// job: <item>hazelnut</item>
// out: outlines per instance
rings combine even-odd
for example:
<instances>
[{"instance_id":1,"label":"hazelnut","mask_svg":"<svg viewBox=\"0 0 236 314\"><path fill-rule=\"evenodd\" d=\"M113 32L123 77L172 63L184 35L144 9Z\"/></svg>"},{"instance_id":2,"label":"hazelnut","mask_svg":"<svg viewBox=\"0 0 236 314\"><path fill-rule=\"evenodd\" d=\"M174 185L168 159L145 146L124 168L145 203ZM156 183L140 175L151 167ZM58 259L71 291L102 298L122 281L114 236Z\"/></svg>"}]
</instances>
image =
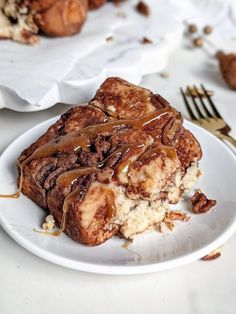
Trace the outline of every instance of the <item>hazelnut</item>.
<instances>
[{"instance_id":1,"label":"hazelnut","mask_svg":"<svg viewBox=\"0 0 236 314\"><path fill-rule=\"evenodd\" d=\"M194 24L189 24L188 28L188 32L191 33L196 33L197 31L198 30L196 25Z\"/></svg>"},{"instance_id":2,"label":"hazelnut","mask_svg":"<svg viewBox=\"0 0 236 314\"><path fill-rule=\"evenodd\" d=\"M200 37L198 37L193 40L193 45L196 47L202 47L203 45L203 39Z\"/></svg>"},{"instance_id":3,"label":"hazelnut","mask_svg":"<svg viewBox=\"0 0 236 314\"><path fill-rule=\"evenodd\" d=\"M203 28L203 32L206 34L211 34L213 32L213 28L209 25L207 25Z\"/></svg>"}]
</instances>

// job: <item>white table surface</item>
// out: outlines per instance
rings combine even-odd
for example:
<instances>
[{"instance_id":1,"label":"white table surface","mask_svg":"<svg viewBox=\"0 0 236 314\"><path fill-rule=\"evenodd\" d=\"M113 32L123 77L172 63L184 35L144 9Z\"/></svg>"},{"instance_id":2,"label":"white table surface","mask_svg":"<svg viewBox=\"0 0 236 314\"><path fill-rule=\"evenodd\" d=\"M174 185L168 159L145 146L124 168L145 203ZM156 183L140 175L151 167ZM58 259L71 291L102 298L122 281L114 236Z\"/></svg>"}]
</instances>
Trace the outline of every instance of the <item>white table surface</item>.
<instances>
[{"instance_id":1,"label":"white table surface","mask_svg":"<svg viewBox=\"0 0 236 314\"><path fill-rule=\"evenodd\" d=\"M222 255L219 259L209 262L197 261L182 267L162 272L143 275L121 276L96 275L68 269L52 264L33 255L19 246L0 228L0 314L40 314L54 313L58 314L71 313L120 313L148 313L225 314L236 313L236 273L235 269L236 253L236 234L224 245ZM180 85L203 82L207 87L216 91L215 100L219 110L233 129L232 135L236 136L236 101L235 92L228 90L220 76L214 61L210 60L202 50L188 50L181 48L171 58L169 68L165 71L170 74L170 78L162 78L157 73L144 78L141 84L163 95L173 103L181 112L186 113L178 89ZM61 113L69 107L65 105L58 105L45 111L32 113L19 113L4 109L0 111L0 153L20 134L38 123ZM230 47L236 51L235 41Z\"/></svg>"}]
</instances>

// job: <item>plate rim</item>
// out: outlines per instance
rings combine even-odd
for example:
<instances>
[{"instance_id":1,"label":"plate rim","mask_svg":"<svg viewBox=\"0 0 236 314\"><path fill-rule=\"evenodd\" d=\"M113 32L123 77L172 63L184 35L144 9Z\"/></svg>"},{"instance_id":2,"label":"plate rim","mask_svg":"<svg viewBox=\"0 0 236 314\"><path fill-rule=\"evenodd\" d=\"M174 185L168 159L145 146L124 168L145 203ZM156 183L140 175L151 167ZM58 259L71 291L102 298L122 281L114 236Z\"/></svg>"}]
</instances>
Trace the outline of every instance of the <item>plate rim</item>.
<instances>
[{"instance_id":1,"label":"plate rim","mask_svg":"<svg viewBox=\"0 0 236 314\"><path fill-rule=\"evenodd\" d=\"M201 258L225 243L233 234L236 230L236 219L230 224L231 225L213 241L207 245L199 249L197 249L186 255L181 256L168 261L154 263L141 265L115 265L97 264L80 261L72 261L71 259L57 255L39 247L28 240L21 236L19 232L17 233L9 228L7 223L4 223L4 218L0 212L0 224L3 229L15 242L31 253L41 258L54 264L76 270L99 274L116 275L125 275L149 273L166 270L178 267L194 261ZM40 123L29 129L21 134L9 144L0 156L0 162L6 153L7 154L12 145L19 141L21 137L27 136L39 128L44 126L48 127L57 120L61 116L56 116ZM230 154L236 165L236 157L231 150L216 137L208 131L195 124L188 120L184 119L184 124L204 132L215 140Z\"/></svg>"}]
</instances>

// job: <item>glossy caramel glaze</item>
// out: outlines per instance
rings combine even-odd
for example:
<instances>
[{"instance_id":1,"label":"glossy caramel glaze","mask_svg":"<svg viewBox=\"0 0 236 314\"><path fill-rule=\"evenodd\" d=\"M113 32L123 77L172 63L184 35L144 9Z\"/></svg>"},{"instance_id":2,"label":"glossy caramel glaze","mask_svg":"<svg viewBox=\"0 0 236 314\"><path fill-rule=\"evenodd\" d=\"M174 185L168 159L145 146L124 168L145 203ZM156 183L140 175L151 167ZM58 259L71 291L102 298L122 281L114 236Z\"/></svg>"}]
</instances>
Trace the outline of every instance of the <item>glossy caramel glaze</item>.
<instances>
[{"instance_id":1,"label":"glossy caramel glaze","mask_svg":"<svg viewBox=\"0 0 236 314\"><path fill-rule=\"evenodd\" d=\"M21 192L23 180L22 172L22 168L23 168L20 164L20 172L19 183L19 187L16 193L12 194L4 194L6 195L2 194L2 196L0 193L0 198L19 198Z\"/></svg>"},{"instance_id":2,"label":"glossy caramel glaze","mask_svg":"<svg viewBox=\"0 0 236 314\"><path fill-rule=\"evenodd\" d=\"M136 129L140 129L144 128L161 117L166 114L173 115L177 112L173 109L168 107L153 112L144 116L140 118L135 119L119 120L114 121L90 126L83 128L81 130L74 132L68 134L60 137L38 148L27 158L20 164L20 168L21 174L24 166L29 162L35 159L47 157L52 155L57 152L65 151L68 147L73 149L76 153L80 149L86 149L90 145L91 141L95 139L99 134L103 134L110 133L115 129L124 126L130 126ZM66 174L67 173L62 174L58 179L61 184L65 183L67 180L72 181L76 180L79 176L83 175L87 175L95 171L95 169L90 169L90 167L85 169L79 169L73 170ZM17 192L13 194L9 195L0 195L0 198L18 198L20 195L23 180L22 175L20 175L19 184L19 188ZM112 154L122 154L126 150L131 148L131 146L123 146ZM98 164L98 167L100 167L112 156L108 156L106 159ZM123 170L127 169L128 165Z\"/></svg>"},{"instance_id":3,"label":"glossy caramel glaze","mask_svg":"<svg viewBox=\"0 0 236 314\"><path fill-rule=\"evenodd\" d=\"M115 216L117 212L117 210L115 202L116 197L114 192L111 190L109 190L107 200L107 218L110 219L114 217L115 217Z\"/></svg>"},{"instance_id":4,"label":"glossy caramel glaze","mask_svg":"<svg viewBox=\"0 0 236 314\"><path fill-rule=\"evenodd\" d=\"M176 149L174 147L161 145L160 148L161 151L164 152L169 159L173 160L178 158L177 155Z\"/></svg>"},{"instance_id":5,"label":"glossy caramel glaze","mask_svg":"<svg viewBox=\"0 0 236 314\"><path fill-rule=\"evenodd\" d=\"M63 173L57 178L56 183L57 184L61 186L66 186L71 185L80 177L89 175L98 171L98 168L94 167L79 167L79 168L69 171Z\"/></svg>"},{"instance_id":6,"label":"glossy caramel glaze","mask_svg":"<svg viewBox=\"0 0 236 314\"><path fill-rule=\"evenodd\" d=\"M72 150L76 152L80 149L87 149L90 145L92 140L93 140L100 134L109 134L116 129L125 126L130 126L137 129L141 129L147 126L161 117L166 114L172 116L177 112L173 109L168 107L153 112L142 117L141 118L133 119L118 120L101 124L97 124L83 128L81 130L67 134L68 135L61 136L43 145L38 148L27 158L20 164L20 170L21 172L19 182L19 188L17 192L13 194L9 195L0 195L0 198L19 198L22 186L22 180L23 182L22 173L23 167L29 162L33 160L50 156L57 152Z\"/></svg>"},{"instance_id":7,"label":"glossy caramel glaze","mask_svg":"<svg viewBox=\"0 0 236 314\"><path fill-rule=\"evenodd\" d=\"M83 128L81 130L74 132L68 134L60 137L38 148L27 158L22 162L22 167L29 162L35 159L41 158L48 157L58 152L65 152L69 150L76 152L80 149L87 149L91 145L91 141L95 139L100 134L104 135L108 134L109 135L116 129L123 127L128 126L132 127L136 129L141 129L145 128L153 122L161 118L163 115L168 114L172 116L176 114L175 110L169 107L167 107L162 109L155 111L140 118L134 119L117 120L115 121L99 124L97 124Z\"/></svg>"}]
</instances>

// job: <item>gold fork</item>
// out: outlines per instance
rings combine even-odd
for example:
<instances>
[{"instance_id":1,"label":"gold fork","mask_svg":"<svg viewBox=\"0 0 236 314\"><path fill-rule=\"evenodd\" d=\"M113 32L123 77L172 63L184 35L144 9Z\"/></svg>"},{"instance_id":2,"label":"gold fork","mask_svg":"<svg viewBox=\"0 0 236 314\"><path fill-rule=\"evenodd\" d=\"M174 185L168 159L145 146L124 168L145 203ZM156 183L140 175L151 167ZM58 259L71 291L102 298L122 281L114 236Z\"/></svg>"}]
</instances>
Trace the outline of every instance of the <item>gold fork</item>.
<instances>
[{"instance_id":1,"label":"gold fork","mask_svg":"<svg viewBox=\"0 0 236 314\"><path fill-rule=\"evenodd\" d=\"M190 95L196 113L192 110L187 97L183 89L181 87L180 90L187 110L192 121L193 122L208 130L222 140L226 140L231 143L236 148L236 141L229 133L231 129L227 123L224 120L216 108L211 98L202 84L201 85L202 93L200 93L198 88L194 84L193 88L187 87L188 94ZM207 99L209 106L211 110L208 109L206 102L203 98ZM201 106L197 103L200 102Z\"/></svg>"}]
</instances>

